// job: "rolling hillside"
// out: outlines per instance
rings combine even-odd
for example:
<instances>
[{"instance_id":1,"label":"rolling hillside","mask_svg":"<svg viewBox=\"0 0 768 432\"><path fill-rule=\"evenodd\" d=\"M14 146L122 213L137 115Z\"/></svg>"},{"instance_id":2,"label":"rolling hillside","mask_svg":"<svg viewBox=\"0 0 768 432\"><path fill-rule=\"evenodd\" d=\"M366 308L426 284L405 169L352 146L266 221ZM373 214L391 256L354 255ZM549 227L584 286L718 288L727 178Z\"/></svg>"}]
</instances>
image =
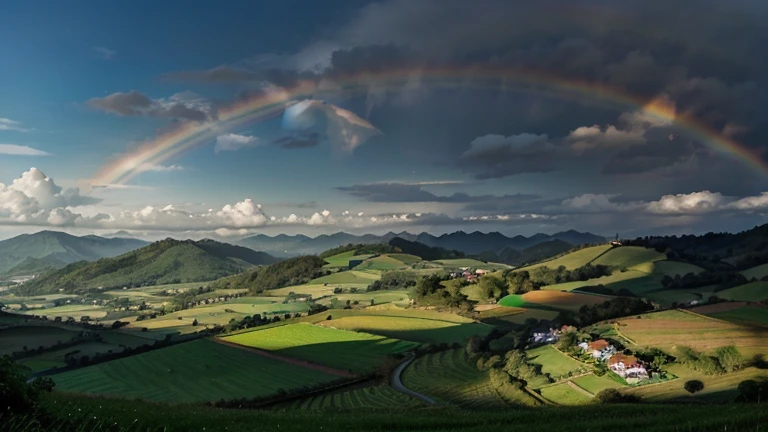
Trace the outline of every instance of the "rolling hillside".
<instances>
[{"instance_id":1,"label":"rolling hillside","mask_svg":"<svg viewBox=\"0 0 768 432\"><path fill-rule=\"evenodd\" d=\"M72 292L80 289L151 285L160 284L206 281L235 274L253 266L273 263L276 259L270 255L240 247L208 240L198 242L167 239L114 258L107 258L92 262L80 261L30 281L20 287L19 292L25 295L55 292L62 288L65 292Z\"/></svg>"},{"instance_id":2,"label":"rolling hillside","mask_svg":"<svg viewBox=\"0 0 768 432\"><path fill-rule=\"evenodd\" d=\"M0 241L0 274L14 275L35 273L45 269L54 268L60 268L68 264L83 260L95 260L103 258L114 257L147 245L145 241L127 238L105 238L93 235L78 237L62 232L42 231L37 233L21 235L4 241Z\"/></svg>"}]
</instances>

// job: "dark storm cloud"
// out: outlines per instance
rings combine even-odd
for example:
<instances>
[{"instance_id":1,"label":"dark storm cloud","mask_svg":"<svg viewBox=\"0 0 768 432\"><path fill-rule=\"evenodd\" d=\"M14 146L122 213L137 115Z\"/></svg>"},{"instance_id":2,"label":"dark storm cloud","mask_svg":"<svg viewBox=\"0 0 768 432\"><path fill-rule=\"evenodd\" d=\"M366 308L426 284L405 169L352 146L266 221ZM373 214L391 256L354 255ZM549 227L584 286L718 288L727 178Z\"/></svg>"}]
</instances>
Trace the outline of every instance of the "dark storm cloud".
<instances>
[{"instance_id":1,"label":"dark storm cloud","mask_svg":"<svg viewBox=\"0 0 768 432\"><path fill-rule=\"evenodd\" d=\"M273 140L273 144L277 145L285 149L294 149L309 148L318 146L322 138L322 135L316 132L312 132L308 133L300 133L290 136L281 137Z\"/></svg>"},{"instance_id":2,"label":"dark storm cloud","mask_svg":"<svg viewBox=\"0 0 768 432\"><path fill-rule=\"evenodd\" d=\"M461 203L476 203L500 200L521 203L528 202L541 198L537 194L519 194L499 196L491 195L483 195L475 196L464 193L456 193L446 196L437 195L424 189L428 184L410 183L391 183L382 183L362 184L335 188L338 190L370 202L388 202L395 203L418 202Z\"/></svg>"},{"instance_id":3,"label":"dark storm cloud","mask_svg":"<svg viewBox=\"0 0 768 432\"><path fill-rule=\"evenodd\" d=\"M105 111L114 114L122 116L132 116L143 115L144 111L153 105L151 99L142 93L134 90L126 93L115 93L102 98L92 98L86 103L91 107Z\"/></svg>"},{"instance_id":4,"label":"dark storm cloud","mask_svg":"<svg viewBox=\"0 0 768 432\"><path fill-rule=\"evenodd\" d=\"M563 151L552 143L547 135L521 134L513 136L489 135L479 137L472 141L469 148L457 161L457 166L465 171L474 173L476 178L485 179L505 177L525 173L540 173L552 171L556 169L555 161Z\"/></svg>"},{"instance_id":5,"label":"dark storm cloud","mask_svg":"<svg viewBox=\"0 0 768 432\"><path fill-rule=\"evenodd\" d=\"M202 110L198 104L189 103L190 105L175 100L163 101L153 100L141 92L135 91L124 93L115 93L102 98L92 98L86 102L90 107L121 116L143 116L202 122L209 119L209 114Z\"/></svg>"}]
</instances>

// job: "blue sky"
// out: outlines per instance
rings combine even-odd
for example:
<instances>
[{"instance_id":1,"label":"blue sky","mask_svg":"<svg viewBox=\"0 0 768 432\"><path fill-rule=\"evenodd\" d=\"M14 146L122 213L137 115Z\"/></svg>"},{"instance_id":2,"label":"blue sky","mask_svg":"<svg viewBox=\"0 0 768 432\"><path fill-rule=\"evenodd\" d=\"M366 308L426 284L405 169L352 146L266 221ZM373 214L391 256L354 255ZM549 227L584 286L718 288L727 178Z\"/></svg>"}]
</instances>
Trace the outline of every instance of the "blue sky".
<instances>
[{"instance_id":1,"label":"blue sky","mask_svg":"<svg viewBox=\"0 0 768 432\"><path fill-rule=\"evenodd\" d=\"M756 51L766 36L766 8L757 2L681 2L587 1L577 5L559 0L533 7L492 0L475 2L390 1L180 2L18 2L6 5L0 21L4 60L0 74L0 236L53 228L80 233L128 230L144 236L241 236L257 232L288 233L481 230L526 234L575 229L636 235L743 229L763 222L768 203L766 173L753 170L692 134L673 119L650 118L641 106L616 106L588 93L575 98L560 89L511 85L500 80L478 86L472 71L503 67L532 70L628 92L645 101L662 99L762 158L768 133L765 98L768 63ZM234 146L218 152L214 137L174 157L140 165L127 180L105 185L95 181L106 164L134 154L141 144L189 124L218 126L219 114L240 99L289 88L299 82L326 89L320 102L306 101L307 110L233 128L216 129L220 140ZM354 94L334 90L344 74L367 76ZM445 88L427 70L464 69L466 73ZM384 70L408 70L394 83L377 77ZM304 96L284 101L286 107L306 100Z\"/></svg>"}]
</instances>

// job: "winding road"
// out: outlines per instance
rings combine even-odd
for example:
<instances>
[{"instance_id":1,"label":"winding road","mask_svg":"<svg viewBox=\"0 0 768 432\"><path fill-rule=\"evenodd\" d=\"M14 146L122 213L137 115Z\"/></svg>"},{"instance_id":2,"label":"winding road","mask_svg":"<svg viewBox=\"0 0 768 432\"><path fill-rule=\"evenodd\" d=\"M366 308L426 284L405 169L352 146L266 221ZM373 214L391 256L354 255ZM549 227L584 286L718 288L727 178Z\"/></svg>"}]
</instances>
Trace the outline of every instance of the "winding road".
<instances>
[{"instance_id":1,"label":"winding road","mask_svg":"<svg viewBox=\"0 0 768 432\"><path fill-rule=\"evenodd\" d=\"M434 400L426 396L406 388L401 381L401 376L404 369L415 359L415 355L412 351L408 353L408 358L397 367L393 372L391 376L390 383L392 388L400 392L421 400L429 404L437 404Z\"/></svg>"}]
</instances>

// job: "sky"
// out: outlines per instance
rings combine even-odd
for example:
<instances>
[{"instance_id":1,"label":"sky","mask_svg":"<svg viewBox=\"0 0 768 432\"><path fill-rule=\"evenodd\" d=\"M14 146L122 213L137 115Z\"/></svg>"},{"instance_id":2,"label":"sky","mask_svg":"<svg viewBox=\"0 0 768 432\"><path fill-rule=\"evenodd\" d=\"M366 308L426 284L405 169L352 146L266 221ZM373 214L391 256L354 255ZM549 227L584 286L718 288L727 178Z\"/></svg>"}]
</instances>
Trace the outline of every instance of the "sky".
<instances>
[{"instance_id":1,"label":"sky","mask_svg":"<svg viewBox=\"0 0 768 432\"><path fill-rule=\"evenodd\" d=\"M236 238L257 233L408 232L498 231L510 235L576 230L623 236L739 231L767 222L768 200L768 57L761 54L768 39L768 4L760 0L580 1L439 0L227 2L194 1L50 2L32 1L7 4L0 18L3 60L0 76L0 238L49 228L80 234L124 231L143 238L182 237Z\"/></svg>"}]
</instances>

